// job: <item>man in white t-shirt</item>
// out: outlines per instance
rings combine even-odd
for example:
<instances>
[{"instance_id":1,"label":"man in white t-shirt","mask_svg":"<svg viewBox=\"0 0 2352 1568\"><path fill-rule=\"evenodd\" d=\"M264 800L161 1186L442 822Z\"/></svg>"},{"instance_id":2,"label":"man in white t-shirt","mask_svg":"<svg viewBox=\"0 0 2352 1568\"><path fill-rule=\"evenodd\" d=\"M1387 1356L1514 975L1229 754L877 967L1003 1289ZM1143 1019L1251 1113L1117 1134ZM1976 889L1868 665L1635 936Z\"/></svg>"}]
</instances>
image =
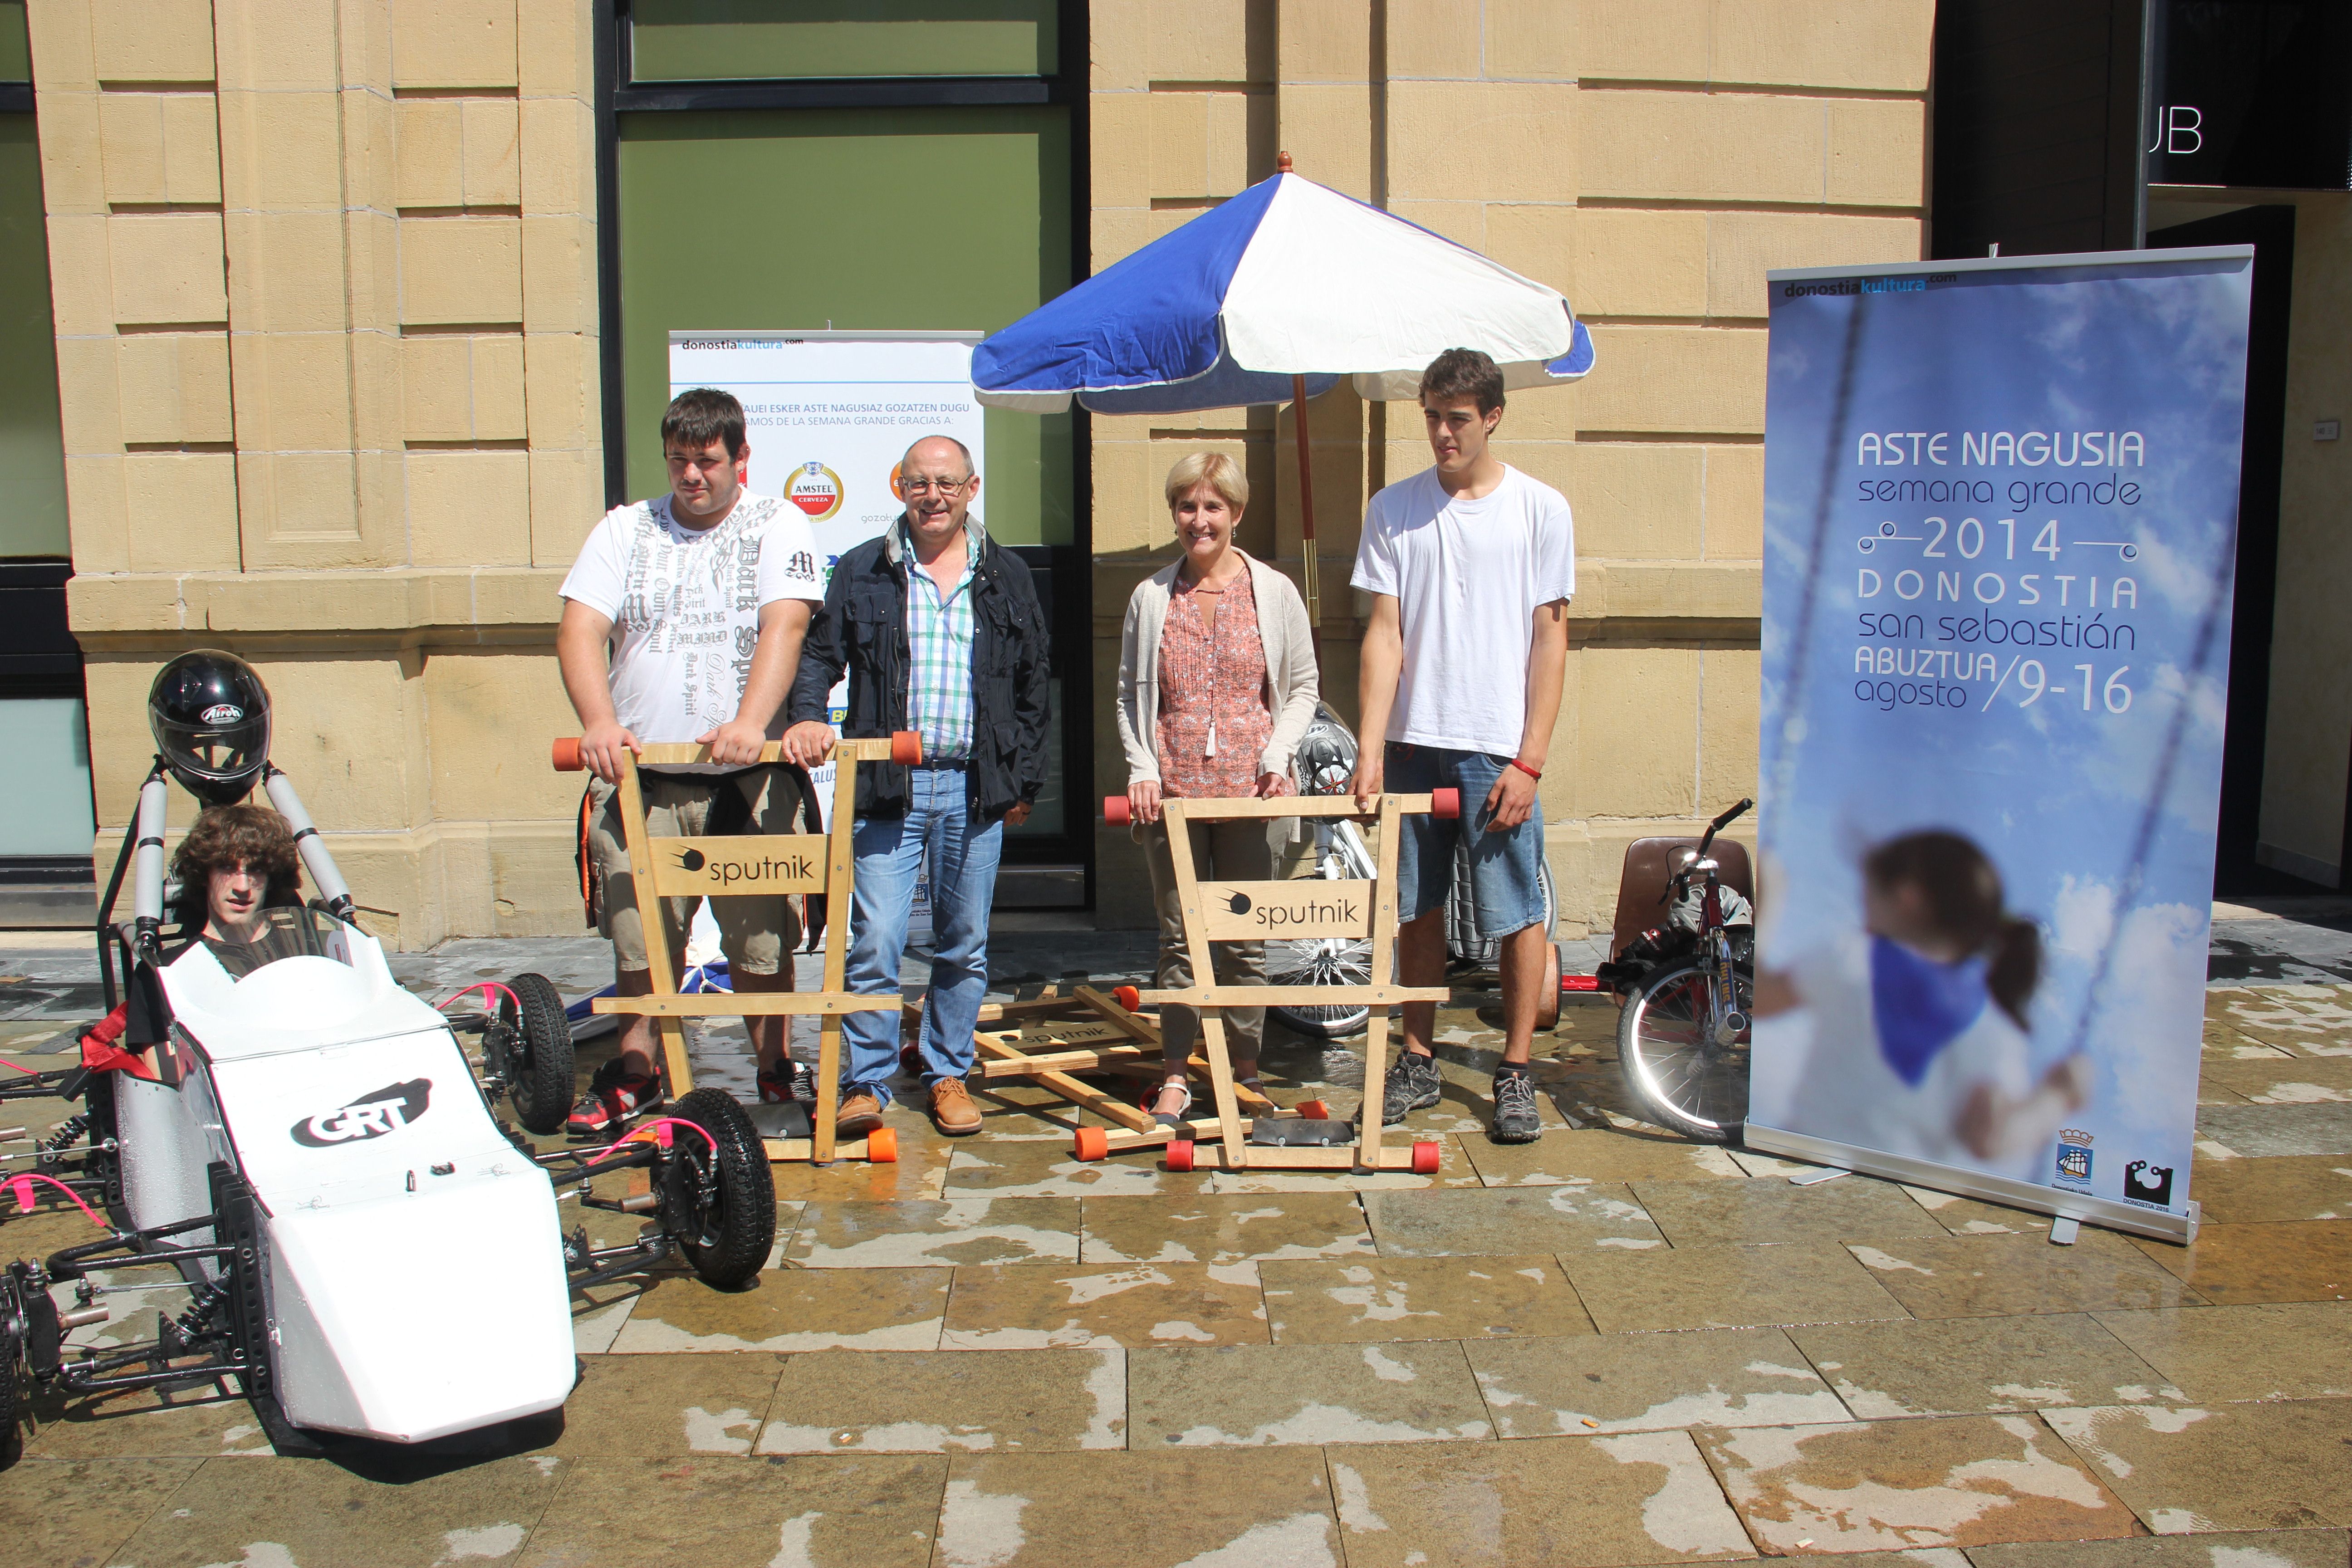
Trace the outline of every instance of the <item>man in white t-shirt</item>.
<instances>
[{"instance_id":1,"label":"man in white t-shirt","mask_svg":"<svg viewBox=\"0 0 2352 1568\"><path fill-rule=\"evenodd\" d=\"M738 832L789 833L802 796L793 774L781 766L757 766L761 747L781 731L778 720L822 586L814 535L804 513L780 500L749 494L740 481L749 449L741 405L727 392L698 388L678 395L665 412L661 435L672 488L669 494L613 510L592 531L561 591L565 603L556 639L562 680L583 727L581 755L595 780L588 844L602 882L601 929L614 942L619 994L647 995L652 983L644 925L615 800L621 758L652 743L709 744L712 764L639 772L649 834L659 838ZM791 991L798 928L785 896L711 899L734 989L748 993ZM624 1015L618 1058L599 1071L567 1123L575 1135L601 1134L660 1102L651 1017ZM784 1018L750 1019L762 1101L800 1098L784 1055ZM671 953L682 953L689 910L687 900L658 900Z\"/></svg>"},{"instance_id":2,"label":"man in white t-shirt","mask_svg":"<svg viewBox=\"0 0 2352 1568\"><path fill-rule=\"evenodd\" d=\"M1504 377L1486 353L1457 348L1442 353L1425 371L1419 392L1435 466L1378 492L1367 511L1351 582L1374 597L1359 667L1361 740L1354 792L1368 812L1380 793L1458 788L1464 810L1458 821L1408 816L1398 858L1399 968L1406 986L1442 985L1446 963L1444 918L1458 838L1469 834L1475 915L1480 936L1499 939L1507 1047L1494 1083L1497 1142L1531 1142L1540 1134L1540 1119L1528 1066L1540 992L1550 977L1541 884L1543 826L1538 791L1560 702L1567 648L1567 605L1575 586L1570 509L1559 492L1499 461L1488 445L1504 410ZM1386 1076L1384 1122L1438 1102L1441 1086L1432 1053L1434 1004L1403 1006L1404 1046Z\"/></svg>"}]
</instances>

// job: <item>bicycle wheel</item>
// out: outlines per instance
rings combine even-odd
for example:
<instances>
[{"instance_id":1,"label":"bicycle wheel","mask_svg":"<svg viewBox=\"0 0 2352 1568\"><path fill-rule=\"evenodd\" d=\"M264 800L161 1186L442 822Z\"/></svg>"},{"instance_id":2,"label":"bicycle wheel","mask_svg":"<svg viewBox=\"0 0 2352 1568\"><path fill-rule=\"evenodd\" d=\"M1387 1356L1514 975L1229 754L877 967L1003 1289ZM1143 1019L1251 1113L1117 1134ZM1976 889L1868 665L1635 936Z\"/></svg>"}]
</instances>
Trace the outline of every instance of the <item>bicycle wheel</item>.
<instances>
[{"instance_id":1,"label":"bicycle wheel","mask_svg":"<svg viewBox=\"0 0 2352 1568\"><path fill-rule=\"evenodd\" d=\"M1629 1089L1657 1123L1693 1138L1715 1142L1736 1142L1741 1131L1748 1105L1750 1050L1747 1029L1727 1044L1716 1042L1701 1022L1706 1016L1705 971L1695 963L1665 966L1647 976L1621 1011L1618 1056ZM1744 968L1734 969L1738 1006L1752 1016L1753 973Z\"/></svg>"},{"instance_id":2,"label":"bicycle wheel","mask_svg":"<svg viewBox=\"0 0 2352 1568\"><path fill-rule=\"evenodd\" d=\"M1265 982L1269 984L1364 984L1371 982L1370 942L1366 939L1328 938L1267 941L1265 944ZM1315 1038L1333 1039L1360 1032L1366 1026L1369 1009L1363 1005L1343 1004L1317 1005L1273 1005L1268 1012L1295 1032Z\"/></svg>"}]
</instances>

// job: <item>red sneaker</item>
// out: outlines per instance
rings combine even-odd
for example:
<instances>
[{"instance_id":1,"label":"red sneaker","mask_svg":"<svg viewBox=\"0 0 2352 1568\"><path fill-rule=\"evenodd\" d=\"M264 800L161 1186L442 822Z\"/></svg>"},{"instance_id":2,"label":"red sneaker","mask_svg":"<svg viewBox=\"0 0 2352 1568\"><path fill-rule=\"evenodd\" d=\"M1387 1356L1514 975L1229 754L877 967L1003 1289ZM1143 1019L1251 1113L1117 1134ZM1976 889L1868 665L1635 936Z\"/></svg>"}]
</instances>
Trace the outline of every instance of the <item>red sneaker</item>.
<instances>
[{"instance_id":1,"label":"red sneaker","mask_svg":"<svg viewBox=\"0 0 2352 1568\"><path fill-rule=\"evenodd\" d=\"M662 1103L659 1080L651 1075L626 1073L617 1059L598 1068L587 1091L581 1096L567 1120L566 1131L574 1137L592 1137L616 1131L628 1121Z\"/></svg>"}]
</instances>

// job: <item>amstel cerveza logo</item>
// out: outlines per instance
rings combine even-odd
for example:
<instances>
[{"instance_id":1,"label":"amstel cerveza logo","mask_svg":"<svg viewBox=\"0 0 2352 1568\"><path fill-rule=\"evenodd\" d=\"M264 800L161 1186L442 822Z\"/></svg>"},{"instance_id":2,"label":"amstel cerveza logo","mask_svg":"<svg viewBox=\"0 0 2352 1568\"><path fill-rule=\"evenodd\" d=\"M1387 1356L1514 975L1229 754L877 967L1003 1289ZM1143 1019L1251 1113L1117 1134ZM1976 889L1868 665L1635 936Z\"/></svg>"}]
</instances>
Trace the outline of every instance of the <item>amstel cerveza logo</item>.
<instances>
[{"instance_id":1,"label":"amstel cerveza logo","mask_svg":"<svg viewBox=\"0 0 2352 1568\"><path fill-rule=\"evenodd\" d=\"M809 461L795 468L786 488L786 498L806 513L813 521L828 520L840 510L845 499L844 486L837 473L821 462Z\"/></svg>"},{"instance_id":2,"label":"amstel cerveza logo","mask_svg":"<svg viewBox=\"0 0 2352 1568\"><path fill-rule=\"evenodd\" d=\"M431 1080L420 1079L383 1087L339 1108L298 1121L289 1130L294 1142L305 1147L322 1148L383 1136L398 1131L421 1117L428 1108Z\"/></svg>"}]
</instances>

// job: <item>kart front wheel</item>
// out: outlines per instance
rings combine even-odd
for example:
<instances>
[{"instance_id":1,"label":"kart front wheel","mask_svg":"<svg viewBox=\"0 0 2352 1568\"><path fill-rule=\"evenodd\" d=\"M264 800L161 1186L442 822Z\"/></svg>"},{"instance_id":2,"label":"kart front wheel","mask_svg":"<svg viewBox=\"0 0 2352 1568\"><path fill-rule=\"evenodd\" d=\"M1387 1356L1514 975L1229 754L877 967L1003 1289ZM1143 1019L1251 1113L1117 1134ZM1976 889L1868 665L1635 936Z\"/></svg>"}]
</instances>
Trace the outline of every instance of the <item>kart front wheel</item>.
<instances>
[{"instance_id":1,"label":"kart front wheel","mask_svg":"<svg viewBox=\"0 0 2352 1568\"><path fill-rule=\"evenodd\" d=\"M574 1047L562 996L551 982L536 972L516 975L509 984L519 1005L509 1021L514 1032L509 1074L509 1096L522 1127L533 1134L553 1134L563 1128L576 1088Z\"/></svg>"},{"instance_id":2,"label":"kart front wheel","mask_svg":"<svg viewBox=\"0 0 2352 1568\"><path fill-rule=\"evenodd\" d=\"M0 1271L0 1471L15 1464L21 1452L21 1436L18 1425L21 1347L26 1326L20 1306L21 1288L19 1280L5 1271Z\"/></svg>"},{"instance_id":3,"label":"kart front wheel","mask_svg":"<svg viewBox=\"0 0 2352 1568\"><path fill-rule=\"evenodd\" d=\"M691 1091L677 1101L670 1115L703 1130L708 1139L678 1128L661 1177L663 1219L688 1264L706 1283L733 1289L751 1281L765 1266L774 1237L775 1203L772 1178L764 1143L741 1106L721 1089L706 1087Z\"/></svg>"}]
</instances>

